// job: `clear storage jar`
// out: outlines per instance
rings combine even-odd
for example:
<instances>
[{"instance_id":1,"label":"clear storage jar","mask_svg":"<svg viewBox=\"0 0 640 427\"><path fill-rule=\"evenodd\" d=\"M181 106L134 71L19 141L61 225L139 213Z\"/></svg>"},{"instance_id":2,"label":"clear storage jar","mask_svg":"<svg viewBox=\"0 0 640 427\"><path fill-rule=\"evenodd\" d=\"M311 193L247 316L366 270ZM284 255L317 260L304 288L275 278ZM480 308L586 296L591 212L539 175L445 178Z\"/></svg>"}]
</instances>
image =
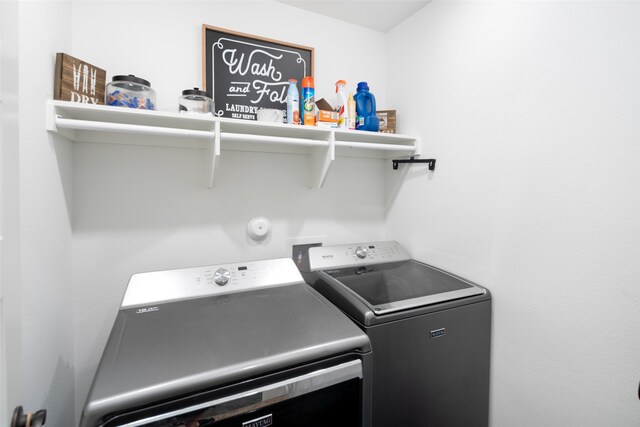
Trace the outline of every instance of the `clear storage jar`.
<instances>
[{"instance_id":1,"label":"clear storage jar","mask_svg":"<svg viewBox=\"0 0 640 427\"><path fill-rule=\"evenodd\" d=\"M183 90L182 96L178 98L179 104L179 113L192 114L212 114L214 111L214 101L208 96L207 92L203 91L198 88Z\"/></svg>"},{"instance_id":2,"label":"clear storage jar","mask_svg":"<svg viewBox=\"0 0 640 427\"><path fill-rule=\"evenodd\" d=\"M113 77L111 82L106 85L105 105L140 109L155 110L156 106L156 96L155 92L151 87L149 81L132 75L119 75Z\"/></svg>"}]
</instances>

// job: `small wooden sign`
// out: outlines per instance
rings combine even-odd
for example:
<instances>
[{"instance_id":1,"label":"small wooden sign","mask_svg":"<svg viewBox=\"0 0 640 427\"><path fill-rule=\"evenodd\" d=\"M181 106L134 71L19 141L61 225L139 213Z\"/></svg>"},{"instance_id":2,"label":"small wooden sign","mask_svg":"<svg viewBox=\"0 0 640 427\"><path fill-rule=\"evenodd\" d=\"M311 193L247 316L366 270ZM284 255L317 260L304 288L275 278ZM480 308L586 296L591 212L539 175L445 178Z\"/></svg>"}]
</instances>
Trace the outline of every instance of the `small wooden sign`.
<instances>
[{"instance_id":1,"label":"small wooden sign","mask_svg":"<svg viewBox=\"0 0 640 427\"><path fill-rule=\"evenodd\" d=\"M56 59L54 85L54 99L82 103L104 105L106 78L106 71L102 69L64 53L56 53Z\"/></svg>"}]
</instances>

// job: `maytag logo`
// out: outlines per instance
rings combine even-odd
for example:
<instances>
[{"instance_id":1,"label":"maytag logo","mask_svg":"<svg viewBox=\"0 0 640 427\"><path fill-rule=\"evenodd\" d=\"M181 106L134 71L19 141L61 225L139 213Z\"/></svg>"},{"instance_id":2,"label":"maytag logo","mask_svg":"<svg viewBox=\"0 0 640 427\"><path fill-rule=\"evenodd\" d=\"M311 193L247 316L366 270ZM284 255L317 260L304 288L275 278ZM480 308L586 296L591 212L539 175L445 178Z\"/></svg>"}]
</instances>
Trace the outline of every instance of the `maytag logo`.
<instances>
[{"instance_id":1,"label":"maytag logo","mask_svg":"<svg viewBox=\"0 0 640 427\"><path fill-rule=\"evenodd\" d=\"M138 314L146 313L151 312L159 311L159 307L158 306L155 306L151 307L146 307L137 309L136 312Z\"/></svg>"},{"instance_id":2,"label":"maytag logo","mask_svg":"<svg viewBox=\"0 0 640 427\"><path fill-rule=\"evenodd\" d=\"M430 334L431 338L436 338L441 337L445 335L445 328L441 328L431 331Z\"/></svg>"},{"instance_id":3,"label":"maytag logo","mask_svg":"<svg viewBox=\"0 0 640 427\"><path fill-rule=\"evenodd\" d=\"M273 419L272 414L268 414L259 418L244 422L241 427L262 427L271 426L272 424Z\"/></svg>"}]
</instances>

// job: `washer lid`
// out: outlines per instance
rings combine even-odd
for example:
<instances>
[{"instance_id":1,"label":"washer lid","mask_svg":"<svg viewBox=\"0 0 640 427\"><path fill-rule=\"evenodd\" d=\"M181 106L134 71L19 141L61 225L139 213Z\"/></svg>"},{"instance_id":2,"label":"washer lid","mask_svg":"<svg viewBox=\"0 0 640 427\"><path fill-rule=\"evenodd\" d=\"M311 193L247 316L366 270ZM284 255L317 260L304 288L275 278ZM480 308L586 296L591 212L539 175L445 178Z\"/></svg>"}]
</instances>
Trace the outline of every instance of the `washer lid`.
<instances>
[{"instance_id":1,"label":"washer lid","mask_svg":"<svg viewBox=\"0 0 640 427\"><path fill-rule=\"evenodd\" d=\"M291 285L261 288L255 290L121 309L118 314L98 368L82 417L93 422L108 414L145 405L206 388L212 388L308 362L346 353L371 351L368 337L342 313L308 285L301 283Z\"/></svg>"},{"instance_id":2,"label":"washer lid","mask_svg":"<svg viewBox=\"0 0 640 427\"><path fill-rule=\"evenodd\" d=\"M484 289L445 272L413 260L387 263L325 271L354 293L370 307L376 315L388 313L482 294L486 293Z\"/></svg>"}]
</instances>

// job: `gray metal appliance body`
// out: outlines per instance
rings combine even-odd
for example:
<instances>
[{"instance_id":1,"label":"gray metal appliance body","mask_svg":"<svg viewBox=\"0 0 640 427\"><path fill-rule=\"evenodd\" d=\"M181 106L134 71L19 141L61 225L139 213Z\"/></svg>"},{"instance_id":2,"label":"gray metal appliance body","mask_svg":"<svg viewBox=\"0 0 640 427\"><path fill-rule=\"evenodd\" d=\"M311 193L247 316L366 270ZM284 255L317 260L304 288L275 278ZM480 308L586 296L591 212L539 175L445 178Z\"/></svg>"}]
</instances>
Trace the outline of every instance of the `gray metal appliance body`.
<instances>
[{"instance_id":1,"label":"gray metal appliance body","mask_svg":"<svg viewBox=\"0 0 640 427\"><path fill-rule=\"evenodd\" d=\"M487 426L489 414L489 378L491 323L491 295L487 289L434 267L412 260L396 241L367 243L310 248L303 269L305 280L355 321L370 336L373 352L372 386L373 390L373 426L380 427L396 425L409 426Z\"/></svg>"},{"instance_id":2,"label":"gray metal appliance body","mask_svg":"<svg viewBox=\"0 0 640 427\"><path fill-rule=\"evenodd\" d=\"M96 373L82 416L81 427L102 425L108 417L135 408L143 408L205 390L214 390L298 367L334 359L337 365L316 370L319 374L309 380L307 371L299 375L296 384L330 381L332 373L352 372L350 376L357 376L358 366L362 366L362 419L368 426L370 422L370 389L367 379L370 367L370 342L368 337L331 303L305 283L291 260L278 260L275 270L269 260L228 265L224 268L208 267L149 273L132 277ZM223 269L232 280L224 286L216 286L213 278ZM289 394L292 387L281 374L276 382ZM276 394L274 385L266 392L260 388L254 395ZM133 423L124 425L147 425ZM252 286L243 286L252 281Z\"/></svg>"}]
</instances>

